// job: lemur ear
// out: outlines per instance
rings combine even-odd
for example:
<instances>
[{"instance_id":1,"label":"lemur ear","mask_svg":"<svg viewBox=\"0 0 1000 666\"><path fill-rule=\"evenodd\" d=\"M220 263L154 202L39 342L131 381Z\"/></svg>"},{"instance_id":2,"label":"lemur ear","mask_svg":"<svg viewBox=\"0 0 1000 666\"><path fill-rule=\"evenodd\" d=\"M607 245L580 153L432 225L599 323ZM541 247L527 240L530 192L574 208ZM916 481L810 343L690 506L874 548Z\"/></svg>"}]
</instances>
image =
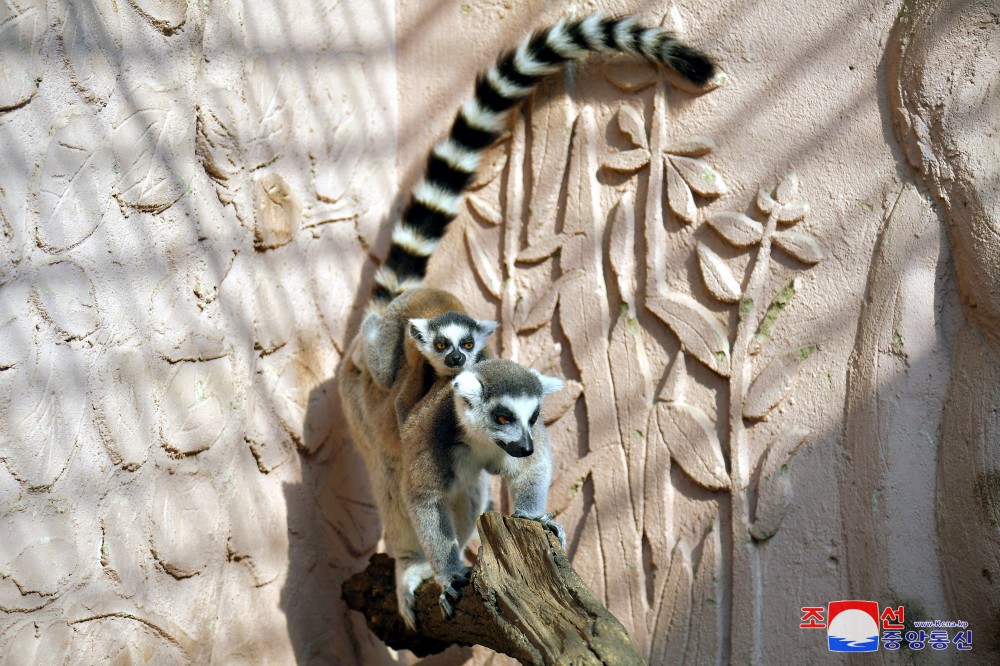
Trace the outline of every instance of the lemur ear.
<instances>
[{"instance_id":1,"label":"lemur ear","mask_svg":"<svg viewBox=\"0 0 1000 666\"><path fill-rule=\"evenodd\" d=\"M564 385L563 379L544 375L535 369L531 369L531 372L536 375L540 381L542 386L542 395L545 396L556 392L562 389Z\"/></svg>"},{"instance_id":2,"label":"lemur ear","mask_svg":"<svg viewBox=\"0 0 1000 666\"><path fill-rule=\"evenodd\" d=\"M457 375L452 384L455 394L463 398L470 407L481 400L482 386L478 378L473 371L463 371Z\"/></svg>"},{"instance_id":3,"label":"lemur ear","mask_svg":"<svg viewBox=\"0 0 1000 666\"><path fill-rule=\"evenodd\" d=\"M482 333L487 336L491 335L495 331L498 326L498 322L489 320L477 320L476 322L477 326Z\"/></svg>"},{"instance_id":4,"label":"lemur ear","mask_svg":"<svg viewBox=\"0 0 1000 666\"><path fill-rule=\"evenodd\" d=\"M430 336L428 328L428 319L414 318L408 320L410 324L410 334L413 339L420 343L426 343Z\"/></svg>"}]
</instances>

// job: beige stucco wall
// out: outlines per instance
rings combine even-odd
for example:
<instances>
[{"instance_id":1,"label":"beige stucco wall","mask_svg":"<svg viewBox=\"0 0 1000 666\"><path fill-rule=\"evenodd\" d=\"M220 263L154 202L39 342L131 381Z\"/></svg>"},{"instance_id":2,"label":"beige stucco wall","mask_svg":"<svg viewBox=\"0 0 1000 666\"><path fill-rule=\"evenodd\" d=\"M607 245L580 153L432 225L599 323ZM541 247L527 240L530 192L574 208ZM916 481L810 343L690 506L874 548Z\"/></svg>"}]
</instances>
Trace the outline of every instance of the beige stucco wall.
<instances>
[{"instance_id":1,"label":"beige stucco wall","mask_svg":"<svg viewBox=\"0 0 1000 666\"><path fill-rule=\"evenodd\" d=\"M388 1L209 3L163 0L82 3L2 0L0 12L0 653L10 663L388 663L396 659L339 600L339 584L378 548L379 529L362 465L342 426L334 391L337 368L389 239L386 224L482 67L532 28L598 7L669 25L718 58L726 84L701 96L678 91L650 67L597 58L540 90L490 159L476 191L431 264L430 283L459 293L477 314L500 320L499 352L573 381L548 407L557 465L550 506L561 511L574 564L654 663L831 662L822 631L799 629L799 608L852 597L905 606L910 617L970 621L981 659L996 635L997 523L1000 230L996 207L998 26L989 2L928 3L901 11L900 2L553 3ZM778 293L786 305L771 327L755 326ZM436 663L488 660L481 651L454 649Z\"/></svg>"}]
</instances>

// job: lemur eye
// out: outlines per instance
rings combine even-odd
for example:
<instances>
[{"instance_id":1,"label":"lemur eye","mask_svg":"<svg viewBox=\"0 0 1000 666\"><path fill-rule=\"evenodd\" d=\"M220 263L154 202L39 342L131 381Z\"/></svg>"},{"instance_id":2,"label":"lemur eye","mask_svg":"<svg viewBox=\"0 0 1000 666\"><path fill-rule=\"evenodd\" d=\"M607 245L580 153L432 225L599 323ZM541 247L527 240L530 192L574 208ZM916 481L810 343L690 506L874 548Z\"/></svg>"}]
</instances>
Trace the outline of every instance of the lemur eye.
<instances>
[{"instance_id":1,"label":"lemur eye","mask_svg":"<svg viewBox=\"0 0 1000 666\"><path fill-rule=\"evenodd\" d=\"M436 350L437 349L441 351L445 350L447 346L446 343L440 341L435 343Z\"/></svg>"},{"instance_id":2,"label":"lemur eye","mask_svg":"<svg viewBox=\"0 0 1000 666\"><path fill-rule=\"evenodd\" d=\"M497 415L496 418L497 423L501 424L501 425L505 424L509 421L508 420L505 416L501 415Z\"/></svg>"},{"instance_id":3,"label":"lemur eye","mask_svg":"<svg viewBox=\"0 0 1000 666\"><path fill-rule=\"evenodd\" d=\"M462 342L462 347L466 349L467 350L472 350L474 346L474 342L472 341L468 341L463 343Z\"/></svg>"}]
</instances>

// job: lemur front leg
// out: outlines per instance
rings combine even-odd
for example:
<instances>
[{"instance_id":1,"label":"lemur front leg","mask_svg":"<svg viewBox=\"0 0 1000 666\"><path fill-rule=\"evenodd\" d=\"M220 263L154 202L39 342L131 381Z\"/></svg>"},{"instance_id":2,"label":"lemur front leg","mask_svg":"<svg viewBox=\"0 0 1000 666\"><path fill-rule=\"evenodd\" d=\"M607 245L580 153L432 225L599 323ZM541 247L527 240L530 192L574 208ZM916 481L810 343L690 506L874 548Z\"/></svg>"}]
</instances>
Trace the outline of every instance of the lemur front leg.
<instances>
[{"instance_id":1,"label":"lemur front leg","mask_svg":"<svg viewBox=\"0 0 1000 666\"><path fill-rule=\"evenodd\" d=\"M454 606L470 579L470 567L464 566L453 519L444 494L432 494L425 491L410 493L409 501L413 522L427 558L434 570L435 576L442 588L440 603L447 617L453 617L455 612Z\"/></svg>"},{"instance_id":2,"label":"lemur front leg","mask_svg":"<svg viewBox=\"0 0 1000 666\"><path fill-rule=\"evenodd\" d=\"M557 536L564 550L566 546L565 530L562 525L552 520L553 514L546 512L547 497L551 475L551 463L547 457L539 457L532 464L517 468L508 478L510 490L513 498L515 510L512 516L537 521Z\"/></svg>"}]
</instances>

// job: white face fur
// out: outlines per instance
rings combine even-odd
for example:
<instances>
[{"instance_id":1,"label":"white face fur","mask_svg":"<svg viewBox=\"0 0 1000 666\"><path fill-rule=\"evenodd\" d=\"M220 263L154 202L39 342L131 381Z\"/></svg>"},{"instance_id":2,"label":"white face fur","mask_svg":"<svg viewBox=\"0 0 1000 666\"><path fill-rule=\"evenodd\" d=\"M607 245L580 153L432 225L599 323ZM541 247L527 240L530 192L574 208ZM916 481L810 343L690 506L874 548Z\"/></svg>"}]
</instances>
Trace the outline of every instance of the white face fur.
<instances>
[{"instance_id":1,"label":"white face fur","mask_svg":"<svg viewBox=\"0 0 1000 666\"><path fill-rule=\"evenodd\" d=\"M493 455L501 450L508 455L517 458L530 456L534 449L534 429L539 417L543 397L562 388L563 382L557 378L544 376L534 370L529 371L541 382L541 392L536 383L519 387L510 382L504 382L504 392L497 394L496 389L484 391L483 379L473 370L460 373L453 382L456 410L465 430L475 441L470 443L483 447L486 454ZM484 400L484 394L491 395Z\"/></svg>"},{"instance_id":2,"label":"white face fur","mask_svg":"<svg viewBox=\"0 0 1000 666\"><path fill-rule=\"evenodd\" d=\"M488 339L498 325L494 321L478 320L456 313L448 312L431 319L410 319L410 333L418 349L439 375L452 376L471 366L485 347Z\"/></svg>"}]
</instances>

